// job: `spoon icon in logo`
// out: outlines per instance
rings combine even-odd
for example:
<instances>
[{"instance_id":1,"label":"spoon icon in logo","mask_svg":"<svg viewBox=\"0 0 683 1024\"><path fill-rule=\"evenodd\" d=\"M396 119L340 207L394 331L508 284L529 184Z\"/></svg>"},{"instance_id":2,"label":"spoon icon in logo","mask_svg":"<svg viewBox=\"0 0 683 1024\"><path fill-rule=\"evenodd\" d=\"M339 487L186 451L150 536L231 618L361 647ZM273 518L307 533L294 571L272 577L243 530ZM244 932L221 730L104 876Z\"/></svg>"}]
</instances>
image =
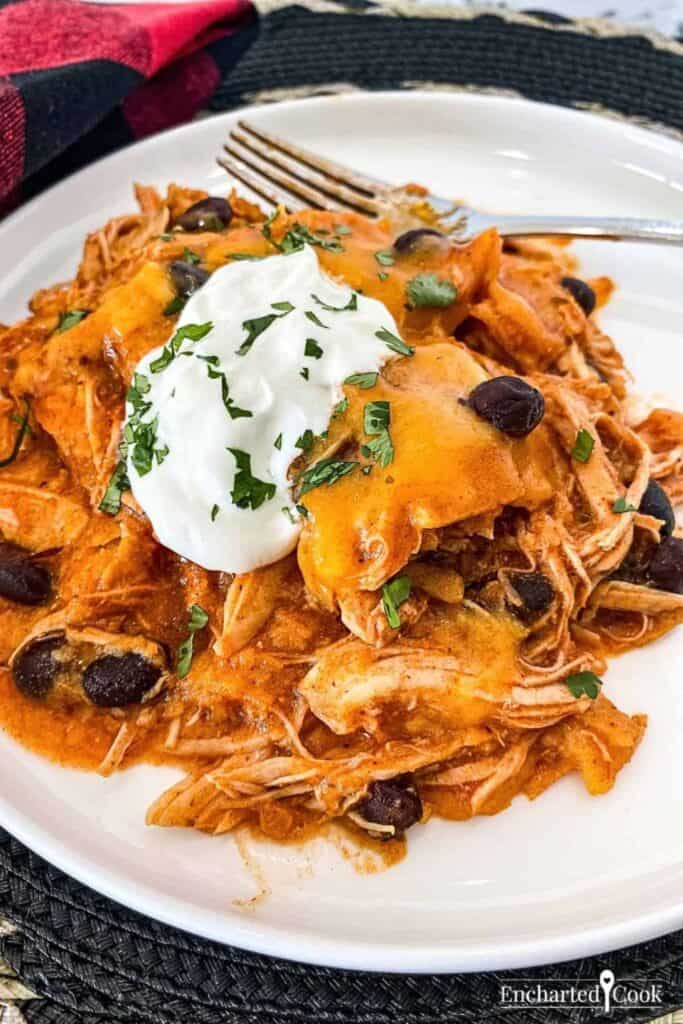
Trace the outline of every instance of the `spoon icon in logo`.
<instances>
[{"instance_id":1,"label":"spoon icon in logo","mask_svg":"<svg viewBox=\"0 0 683 1024\"><path fill-rule=\"evenodd\" d=\"M613 971L609 969L604 969L599 976L599 984L603 992L604 1000L604 1009L605 1013L610 1013L610 995L615 983L615 976Z\"/></svg>"}]
</instances>

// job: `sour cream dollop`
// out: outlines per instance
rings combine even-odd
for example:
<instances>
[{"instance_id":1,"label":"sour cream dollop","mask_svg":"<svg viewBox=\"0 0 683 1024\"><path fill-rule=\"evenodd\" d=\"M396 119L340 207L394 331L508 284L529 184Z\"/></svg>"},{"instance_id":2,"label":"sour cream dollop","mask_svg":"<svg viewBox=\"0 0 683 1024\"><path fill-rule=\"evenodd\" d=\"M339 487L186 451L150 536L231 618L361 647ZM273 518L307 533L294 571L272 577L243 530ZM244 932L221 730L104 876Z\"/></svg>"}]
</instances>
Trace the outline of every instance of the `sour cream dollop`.
<instances>
[{"instance_id":1,"label":"sour cream dollop","mask_svg":"<svg viewBox=\"0 0 683 1024\"><path fill-rule=\"evenodd\" d=\"M336 404L343 398L342 384L353 372L376 371L395 353L376 334L383 329L397 335L396 323L384 304L334 282L320 269L314 248L307 246L293 254L231 263L218 270L187 303L168 344L149 353L138 363L127 405L128 474L134 496L145 511L161 544L207 569L243 573L283 558L295 546L301 527L286 472L301 450L295 443L310 429L316 436L326 430ZM246 484L248 508L236 505ZM250 471L235 479L247 457Z\"/></svg>"}]
</instances>

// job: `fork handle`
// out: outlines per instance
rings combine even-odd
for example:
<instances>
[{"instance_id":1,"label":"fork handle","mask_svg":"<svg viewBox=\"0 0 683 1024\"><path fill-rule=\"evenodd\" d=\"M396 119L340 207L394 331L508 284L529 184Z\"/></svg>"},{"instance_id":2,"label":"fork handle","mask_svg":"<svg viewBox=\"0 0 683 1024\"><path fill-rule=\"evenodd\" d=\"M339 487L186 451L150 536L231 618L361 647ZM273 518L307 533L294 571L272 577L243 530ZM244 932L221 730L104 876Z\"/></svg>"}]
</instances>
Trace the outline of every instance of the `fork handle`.
<instances>
[{"instance_id":1,"label":"fork handle","mask_svg":"<svg viewBox=\"0 0 683 1024\"><path fill-rule=\"evenodd\" d=\"M613 217L609 218L578 217L514 216L503 215L499 217L479 214L469 220L469 228L477 233L487 227L496 227L502 236L558 235L563 236L630 241L644 241L665 244L683 245L683 221ZM453 233L457 238L457 226L451 221Z\"/></svg>"}]
</instances>

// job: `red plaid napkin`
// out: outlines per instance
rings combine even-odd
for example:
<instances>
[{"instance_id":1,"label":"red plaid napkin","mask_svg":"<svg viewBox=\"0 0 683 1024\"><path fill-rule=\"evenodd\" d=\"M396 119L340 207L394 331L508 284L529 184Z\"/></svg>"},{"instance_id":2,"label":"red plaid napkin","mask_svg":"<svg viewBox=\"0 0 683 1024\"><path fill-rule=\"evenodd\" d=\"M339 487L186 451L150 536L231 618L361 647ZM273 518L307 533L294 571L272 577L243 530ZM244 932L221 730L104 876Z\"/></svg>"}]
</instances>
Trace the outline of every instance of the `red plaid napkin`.
<instances>
[{"instance_id":1,"label":"red plaid napkin","mask_svg":"<svg viewBox=\"0 0 683 1024\"><path fill-rule=\"evenodd\" d=\"M197 0L181 4L163 3L102 5L71 0L0 0L0 211L80 165L130 141L190 119L209 99L226 71L235 63L255 31L256 16L249 0Z\"/></svg>"}]
</instances>

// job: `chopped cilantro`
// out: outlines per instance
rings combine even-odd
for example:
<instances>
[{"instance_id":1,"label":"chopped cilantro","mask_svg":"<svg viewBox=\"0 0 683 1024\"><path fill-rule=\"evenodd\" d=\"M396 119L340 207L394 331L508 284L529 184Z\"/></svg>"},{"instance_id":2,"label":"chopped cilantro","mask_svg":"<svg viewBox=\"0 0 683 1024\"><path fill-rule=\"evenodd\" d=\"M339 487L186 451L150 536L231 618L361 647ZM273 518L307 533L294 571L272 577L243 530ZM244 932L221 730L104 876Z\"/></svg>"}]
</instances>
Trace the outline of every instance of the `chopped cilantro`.
<instances>
[{"instance_id":1,"label":"chopped cilantro","mask_svg":"<svg viewBox=\"0 0 683 1024\"><path fill-rule=\"evenodd\" d=\"M98 507L100 511L109 515L114 516L120 511L122 494L131 488L127 473L126 462L122 459L117 464L113 472L103 497Z\"/></svg>"},{"instance_id":2,"label":"chopped cilantro","mask_svg":"<svg viewBox=\"0 0 683 1024\"><path fill-rule=\"evenodd\" d=\"M169 342L162 350L162 354L149 365L152 373L159 373L170 364L180 352L182 344L186 340L197 342L207 335L213 328L213 322L209 321L202 324L187 324L177 330Z\"/></svg>"},{"instance_id":3,"label":"chopped cilantro","mask_svg":"<svg viewBox=\"0 0 683 1024\"><path fill-rule=\"evenodd\" d=\"M230 395L229 386L226 374L222 371L215 369L219 364L219 360L217 356L197 356L208 363L207 370L209 379L218 379L221 383L221 391L222 401L226 410L232 419L245 418L253 417L253 413L236 405Z\"/></svg>"},{"instance_id":4,"label":"chopped cilantro","mask_svg":"<svg viewBox=\"0 0 683 1024\"><path fill-rule=\"evenodd\" d=\"M637 512L637 508L627 502L625 497L620 497L615 500L612 506L612 510L616 513Z\"/></svg>"},{"instance_id":5,"label":"chopped cilantro","mask_svg":"<svg viewBox=\"0 0 683 1024\"><path fill-rule=\"evenodd\" d=\"M160 234L159 239L165 242L172 241L173 237L172 233L165 232L167 233Z\"/></svg>"},{"instance_id":6,"label":"chopped cilantro","mask_svg":"<svg viewBox=\"0 0 683 1024\"><path fill-rule=\"evenodd\" d=\"M304 380L308 381L309 379L309 370L306 366L300 370L300 375Z\"/></svg>"},{"instance_id":7,"label":"chopped cilantro","mask_svg":"<svg viewBox=\"0 0 683 1024\"><path fill-rule=\"evenodd\" d=\"M305 314L306 318L308 319L317 326L324 329L329 329L329 325L323 324L314 312L310 311L306 311Z\"/></svg>"},{"instance_id":8,"label":"chopped cilantro","mask_svg":"<svg viewBox=\"0 0 683 1024\"><path fill-rule=\"evenodd\" d=\"M375 386L377 381L378 376L378 372L362 372L360 373L354 373L345 379L344 384L357 386L362 389L369 389Z\"/></svg>"},{"instance_id":9,"label":"chopped cilantro","mask_svg":"<svg viewBox=\"0 0 683 1024\"><path fill-rule=\"evenodd\" d=\"M402 356L410 356L414 355L415 349L404 342L398 337L383 327L374 334L378 339L382 341L394 352Z\"/></svg>"},{"instance_id":10,"label":"chopped cilantro","mask_svg":"<svg viewBox=\"0 0 683 1024\"><path fill-rule=\"evenodd\" d=\"M409 306L413 308L425 307L438 308L445 308L452 304L457 297L457 290L450 281L439 277L434 273L420 273L409 281L406 289Z\"/></svg>"},{"instance_id":11,"label":"chopped cilantro","mask_svg":"<svg viewBox=\"0 0 683 1024\"><path fill-rule=\"evenodd\" d=\"M333 411L333 419L341 415L347 411L349 405L348 398L344 397L334 406ZM320 436L326 436L328 432L326 431L324 435Z\"/></svg>"},{"instance_id":12,"label":"chopped cilantro","mask_svg":"<svg viewBox=\"0 0 683 1024\"><path fill-rule=\"evenodd\" d=\"M576 460L582 463L588 462L593 450L595 442L591 434L583 428L578 431L574 445L571 452L571 456Z\"/></svg>"},{"instance_id":13,"label":"chopped cilantro","mask_svg":"<svg viewBox=\"0 0 683 1024\"><path fill-rule=\"evenodd\" d=\"M390 418L390 406L387 400L367 403L364 410L364 432L372 437L370 441L361 447L361 453L367 458L372 457L379 463L382 468L387 468L394 459L394 449L389 432Z\"/></svg>"},{"instance_id":14,"label":"chopped cilantro","mask_svg":"<svg viewBox=\"0 0 683 1024\"><path fill-rule=\"evenodd\" d=\"M173 316L180 312L184 307L187 300L180 296L176 296L164 307L163 314L165 316Z\"/></svg>"},{"instance_id":15,"label":"chopped cilantro","mask_svg":"<svg viewBox=\"0 0 683 1024\"><path fill-rule=\"evenodd\" d=\"M257 260L263 258L261 255L258 255L246 253L234 252L236 253L227 253L225 258L237 261L244 260Z\"/></svg>"},{"instance_id":16,"label":"chopped cilantro","mask_svg":"<svg viewBox=\"0 0 683 1024\"><path fill-rule=\"evenodd\" d=\"M355 461L342 461L329 458L320 461L305 471L300 477L301 489L301 496L322 485L331 485L349 473L359 464Z\"/></svg>"},{"instance_id":17,"label":"chopped cilantro","mask_svg":"<svg viewBox=\"0 0 683 1024\"><path fill-rule=\"evenodd\" d=\"M251 457L249 453L237 449L227 448L236 460L236 470L231 497L232 501L237 507L245 509L249 508L253 510L258 509L264 502L273 498L276 492L276 485L263 481L253 476L251 472Z\"/></svg>"},{"instance_id":18,"label":"chopped cilantro","mask_svg":"<svg viewBox=\"0 0 683 1024\"><path fill-rule=\"evenodd\" d=\"M306 429L295 443L295 447L300 449L305 452L309 451L313 448L314 442L314 435L312 429Z\"/></svg>"},{"instance_id":19,"label":"chopped cilantro","mask_svg":"<svg viewBox=\"0 0 683 1024\"><path fill-rule=\"evenodd\" d=\"M383 608L388 625L393 629L398 629L402 625L399 610L400 606L408 600L411 592L411 580L407 575L397 577L382 586L382 600Z\"/></svg>"},{"instance_id":20,"label":"chopped cilantro","mask_svg":"<svg viewBox=\"0 0 683 1024\"><path fill-rule=\"evenodd\" d=\"M281 512L287 517L292 525L296 525L296 520L291 509L287 506L281 507Z\"/></svg>"},{"instance_id":21,"label":"chopped cilantro","mask_svg":"<svg viewBox=\"0 0 683 1024\"><path fill-rule=\"evenodd\" d=\"M278 318L278 314L268 314L261 317L245 320L242 324L242 328L247 332L247 336L235 353L243 357L249 352L256 338L271 326L274 321Z\"/></svg>"},{"instance_id":22,"label":"chopped cilantro","mask_svg":"<svg viewBox=\"0 0 683 1024\"><path fill-rule=\"evenodd\" d=\"M286 233L280 243L272 242L284 254L290 254L301 250L305 244L319 247L326 251L337 253L343 252L344 248L339 241L326 239L321 232L313 232L306 226L296 222Z\"/></svg>"},{"instance_id":23,"label":"chopped cilantro","mask_svg":"<svg viewBox=\"0 0 683 1024\"><path fill-rule=\"evenodd\" d=\"M351 296L348 302L345 306L336 307L325 302L313 293L311 296L317 304L327 311L332 312L357 311L357 293L352 291Z\"/></svg>"},{"instance_id":24,"label":"chopped cilantro","mask_svg":"<svg viewBox=\"0 0 683 1024\"><path fill-rule=\"evenodd\" d=\"M272 305L272 308L279 310L279 312L274 314L267 314L261 317L245 320L242 324L242 328L248 333L241 346L236 350L236 354L243 356L249 352L255 340L266 330L272 325L276 319L283 317L289 314L294 308L289 302L279 302Z\"/></svg>"},{"instance_id":25,"label":"chopped cilantro","mask_svg":"<svg viewBox=\"0 0 683 1024\"><path fill-rule=\"evenodd\" d=\"M201 261L201 257L197 253L185 246L183 253L183 259L187 262L193 265L198 265Z\"/></svg>"},{"instance_id":26,"label":"chopped cilantro","mask_svg":"<svg viewBox=\"0 0 683 1024\"><path fill-rule=\"evenodd\" d=\"M262 226L262 234L267 240L273 244L277 244L272 241L271 226L278 217L281 211L277 207L272 214L265 220Z\"/></svg>"},{"instance_id":27,"label":"chopped cilantro","mask_svg":"<svg viewBox=\"0 0 683 1024\"><path fill-rule=\"evenodd\" d=\"M317 359L320 359L324 353L324 351L314 339L308 338L305 343L305 348L304 352L305 356Z\"/></svg>"},{"instance_id":28,"label":"chopped cilantro","mask_svg":"<svg viewBox=\"0 0 683 1024\"><path fill-rule=\"evenodd\" d=\"M351 234L352 232L351 228L346 225L342 224L334 225L334 230L337 235L341 236L345 236Z\"/></svg>"},{"instance_id":29,"label":"chopped cilantro","mask_svg":"<svg viewBox=\"0 0 683 1024\"><path fill-rule=\"evenodd\" d=\"M307 507L299 502L295 507L297 512L304 518L308 518L309 513Z\"/></svg>"},{"instance_id":30,"label":"chopped cilantro","mask_svg":"<svg viewBox=\"0 0 683 1024\"><path fill-rule=\"evenodd\" d=\"M211 511L211 521L214 523L220 511L220 507L216 504L214 504Z\"/></svg>"},{"instance_id":31,"label":"chopped cilantro","mask_svg":"<svg viewBox=\"0 0 683 1024\"><path fill-rule=\"evenodd\" d=\"M391 250L381 250L374 253L376 261L383 266L392 266L395 261L394 256Z\"/></svg>"},{"instance_id":32,"label":"chopped cilantro","mask_svg":"<svg viewBox=\"0 0 683 1024\"><path fill-rule=\"evenodd\" d=\"M188 624L189 636L178 646L177 656L176 673L179 678L184 678L190 671L194 650L194 637L195 633L205 628L208 622L208 615L200 606L195 604L190 608L190 616Z\"/></svg>"},{"instance_id":33,"label":"chopped cilantro","mask_svg":"<svg viewBox=\"0 0 683 1024\"><path fill-rule=\"evenodd\" d=\"M60 333L65 332L79 323L88 316L90 311L79 309L73 309L67 311L60 315L58 324L54 333Z\"/></svg>"},{"instance_id":34,"label":"chopped cilantro","mask_svg":"<svg viewBox=\"0 0 683 1024\"><path fill-rule=\"evenodd\" d=\"M602 683L599 677L590 671L582 671L569 676L566 681L566 685L574 697L578 699L584 695L592 699L596 699L598 697Z\"/></svg>"},{"instance_id":35,"label":"chopped cilantro","mask_svg":"<svg viewBox=\"0 0 683 1024\"><path fill-rule=\"evenodd\" d=\"M377 275L379 280L382 282L386 281L388 277L388 273L384 271L380 271Z\"/></svg>"},{"instance_id":36,"label":"chopped cilantro","mask_svg":"<svg viewBox=\"0 0 683 1024\"><path fill-rule=\"evenodd\" d=\"M277 437L274 442L274 446L277 450L281 450L282 444L282 440L283 436L281 432Z\"/></svg>"}]
</instances>

